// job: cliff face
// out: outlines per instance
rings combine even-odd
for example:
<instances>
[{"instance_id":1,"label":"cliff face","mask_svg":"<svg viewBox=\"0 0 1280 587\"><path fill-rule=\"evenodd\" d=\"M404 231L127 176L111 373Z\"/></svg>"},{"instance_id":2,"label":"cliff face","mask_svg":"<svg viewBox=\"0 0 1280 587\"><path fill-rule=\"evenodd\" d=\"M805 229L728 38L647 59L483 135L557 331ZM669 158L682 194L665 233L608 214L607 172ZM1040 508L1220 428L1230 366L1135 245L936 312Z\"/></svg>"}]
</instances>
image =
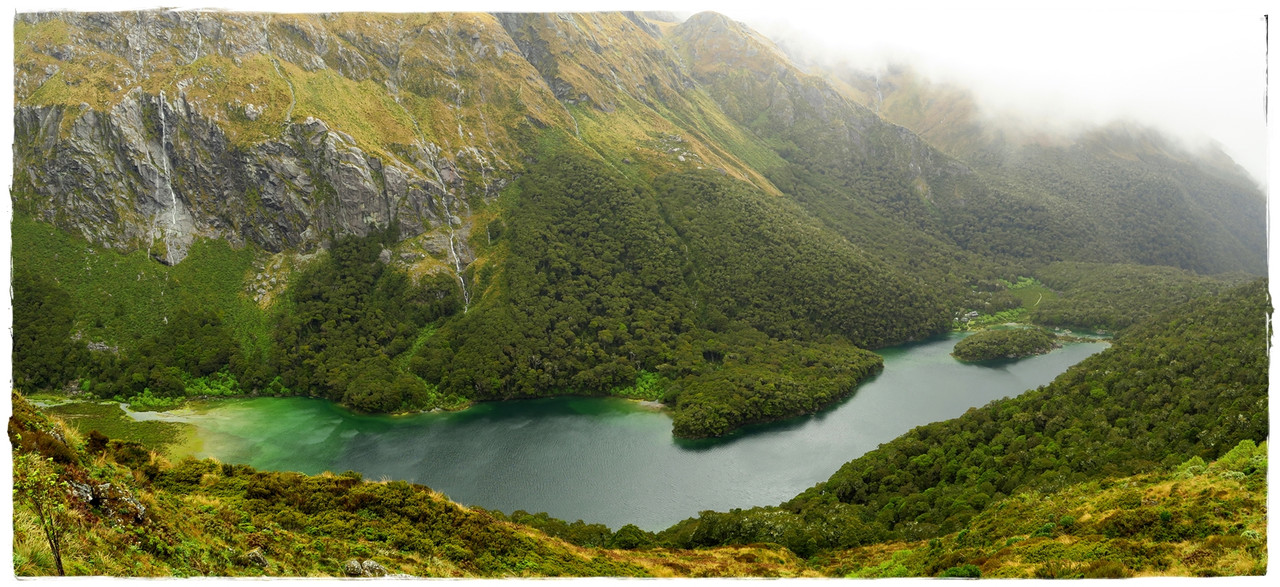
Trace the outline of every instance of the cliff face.
<instances>
[{"instance_id":1,"label":"cliff face","mask_svg":"<svg viewBox=\"0 0 1280 587\"><path fill-rule=\"evenodd\" d=\"M769 189L760 174L708 135L742 135L722 118L688 117L706 103L653 22L634 14L417 14L285 15L185 12L23 14L15 22L15 204L19 209L118 249L148 248L163 263L180 262L193 238L208 237L256 245L270 251L312 248L332 234L363 234L395 224L403 238L431 231L469 231L472 208L490 201L522 168L523 151L514 136L522 128L559 128L583 141L583 132L596 133L595 152L610 158L642 161L643 177L705 163Z\"/></svg>"},{"instance_id":2,"label":"cliff face","mask_svg":"<svg viewBox=\"0 0 1280 587\"><path fill-rule=\"evenodd\" d=\"M434 15L294 16L160 12L20 15L16 27L15 197L20 208L116 248L150 248L157 259L176 264L196 235L254 244L271 251L316 245L327 234L361 234L396 223L404 237L464 222L470 204L493 197L511 177L514 146L506 134L513 116L556 125L566 116L502 28L487 15ZM490 100L491 91L509 99Z\"/></svg>"},{"instance_id":3,"label":"cliff face","mask_svg":"<svg viewBox=\"0 0 1280 587\"><path fill-rule=\"evenodd\" d=\"M460 206L455 192L462 182L451 161L432 154L432 145L418 146L417 166L365 153L349 135L329 128L325 122L311 117L288 125L280 138L238 149L212 120L201 115L183 96L148 95L139 90L130 93L107 113L61 106L23 106L15 114L18 174L29 194L25 205L39 216L84 233L95 241L123 248L147 246L158 259L170 264L180 261L196 235L253 243L271 251L310 245L329 232L360 234L396 222L407 236L443 222Z\"/></svg>"}]
</instances>

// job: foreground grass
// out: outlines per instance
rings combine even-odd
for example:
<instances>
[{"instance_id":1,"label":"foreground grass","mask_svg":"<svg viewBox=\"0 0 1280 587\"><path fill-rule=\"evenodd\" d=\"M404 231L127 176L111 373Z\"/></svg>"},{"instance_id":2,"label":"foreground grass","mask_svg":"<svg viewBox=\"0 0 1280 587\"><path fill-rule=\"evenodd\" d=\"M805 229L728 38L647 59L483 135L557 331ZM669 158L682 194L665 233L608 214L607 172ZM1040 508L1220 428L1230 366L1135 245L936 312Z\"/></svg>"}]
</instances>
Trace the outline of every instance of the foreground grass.
<instances>
[{"instance_id":1,"label":"foreground grass","mask_svg":"<svg viewBox=\"0 0 1280 587\"><path fill-rule=\"evenodd\" d=\"M830 555L821 564L824 574L852 577L925 576L979 576L985 578L1111 578L1153 576L1229 576L1265 574L1267 566L1266 539L1266 443L1257 448L1248 440L1209 467L1196 458L1173 471L1119 479L1108 478L1071 486L1056 492L1029 492L1016 495L980 513L965 530L933 540L872 545Z\"/></svg>"}]
</instances>

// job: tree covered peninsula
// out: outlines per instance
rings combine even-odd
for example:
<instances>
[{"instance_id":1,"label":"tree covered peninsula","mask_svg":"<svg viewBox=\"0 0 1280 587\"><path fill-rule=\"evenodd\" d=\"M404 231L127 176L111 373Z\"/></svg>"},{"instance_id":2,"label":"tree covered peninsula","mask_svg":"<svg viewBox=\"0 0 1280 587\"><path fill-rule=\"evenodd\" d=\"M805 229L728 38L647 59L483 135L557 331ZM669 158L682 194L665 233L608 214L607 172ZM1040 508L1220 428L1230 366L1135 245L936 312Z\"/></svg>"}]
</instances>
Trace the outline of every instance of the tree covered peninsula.
<instances>
[{"instance_id":1,"label":"tree covered peninsula","mask_svg":"<svg viewBox=\"0 0 1280 587\"><path fill-rule=\"evenodd\" d=\"M1012 329L994 329L982 330L963 339L957 343L952 355L963 361L985 361L997 359L1014 359L1048 352L1057 346L1054 336L1040 328L1016 328Z\"/></svg>"}]
</instances>

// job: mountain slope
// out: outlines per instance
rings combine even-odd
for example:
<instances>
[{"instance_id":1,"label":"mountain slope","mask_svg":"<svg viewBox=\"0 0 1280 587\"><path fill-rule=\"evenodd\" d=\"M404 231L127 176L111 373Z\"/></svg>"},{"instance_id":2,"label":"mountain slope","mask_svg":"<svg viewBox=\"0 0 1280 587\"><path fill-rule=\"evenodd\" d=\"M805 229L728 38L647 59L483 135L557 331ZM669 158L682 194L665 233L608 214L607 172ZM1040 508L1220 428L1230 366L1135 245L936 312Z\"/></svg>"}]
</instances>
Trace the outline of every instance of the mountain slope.
<instances>
[{"instance_id":1,"label":"mountain slope","mask_svg":"<svg viewBox=\"0 0 1280 587\"><path fill-rule=\"evenodd\" d=\"M191 381L221 376L229 392L319 396L365 410L405 411L465 405L469 401L568 393L638 395L681 409L696 397L711 424L679 428L720 435L746 423L813 411L850 392L877 364L861 350L921 339L945 330L960 308L985 307L980 285L1013 278L1058 259L1249 269L1259 258L1257 236L1223 237L1248 209L1248 193L1217 207L1200 205L1199 171L1167 158L1130 162L1123 140L1076 154L1039 153L1016 165L997 166L952 156L845 96L841 85L801 71L768 40L720 15L705 12L676 25L633 13L553 14L338 14L316 15L145 11L21 14L15 22L15 228L29 248L14 259L25 281L48 262L54 283L24 283L21 292L59 289L111 299L98 306L73 298L67 339L94 351L70 374L33 359L23 381L54 387L75 379L102 396L179 402ZM206 329L218 352L170 352L164 343ZM52 224L72 240L39 237ZM819 367L800 359L811 351L829 359ZM186 312L192 299L210 304L199 313ZM1103 168L1116 172L1083 176L1075 170ZM149 270L145 255L173 268ZM63 251L82 236L84 251ZM830 368L846 359L858 368Z\"/></svg>"},{"instance_id":2,"label":"mountain slope","mask_svg":"<svg viewBox=\"0 0 1280 587\"><path fill-rule=\"evenodd\" d=\"M1219 150L1193 152L1154 130L1123 122L1068 133L1035 128L1011 118L999 118L983 110L971 93L954 85L930 82L908 67L896 66L876 75L838 64L824 68L848 97L873 109L884 118L911 129L937 147L979 169L1003 177L1045 201L1076 204L1075 213L1085 216L1090 231L1064 235L1076 255L1057 258L1097 262L1124 262L1173 266L1208 274L1230 271L1265 273L1265 200L1255 181Z\"/></svg>"}]
</instances>

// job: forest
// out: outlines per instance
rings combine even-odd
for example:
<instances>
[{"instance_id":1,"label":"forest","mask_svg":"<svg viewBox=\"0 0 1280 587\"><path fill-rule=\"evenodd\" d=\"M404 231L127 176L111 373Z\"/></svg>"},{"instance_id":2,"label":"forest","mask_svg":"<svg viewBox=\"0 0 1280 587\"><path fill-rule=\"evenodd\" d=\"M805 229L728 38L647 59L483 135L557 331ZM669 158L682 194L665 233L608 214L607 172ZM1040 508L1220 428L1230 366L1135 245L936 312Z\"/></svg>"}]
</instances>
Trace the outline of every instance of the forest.
<instances>
[{"instance_id":1,"label":"forest","mask_svg":"<svg viewBox=\"0 0 1280 587\"><path fill-rule=\"evenodd\" d=\"M1267 350L1269 300L1264 279L1215 296L1203 297L1165 311L1126 331L1110 348L1074 366L1049 385L969 411L959 418L922 426L842 466L832 477L781 505L726 512L704 512L659 534L677 545L748 544L761 541L778 542L801 554L897 539L911 540L960 531L985 509L1020 490L1054 491L1067 485L1101 477L1129 475L1173 466L1193 458L1212 461L1243 440L1258 441L1268 439Z\"/></svg>"}]
</instances>

